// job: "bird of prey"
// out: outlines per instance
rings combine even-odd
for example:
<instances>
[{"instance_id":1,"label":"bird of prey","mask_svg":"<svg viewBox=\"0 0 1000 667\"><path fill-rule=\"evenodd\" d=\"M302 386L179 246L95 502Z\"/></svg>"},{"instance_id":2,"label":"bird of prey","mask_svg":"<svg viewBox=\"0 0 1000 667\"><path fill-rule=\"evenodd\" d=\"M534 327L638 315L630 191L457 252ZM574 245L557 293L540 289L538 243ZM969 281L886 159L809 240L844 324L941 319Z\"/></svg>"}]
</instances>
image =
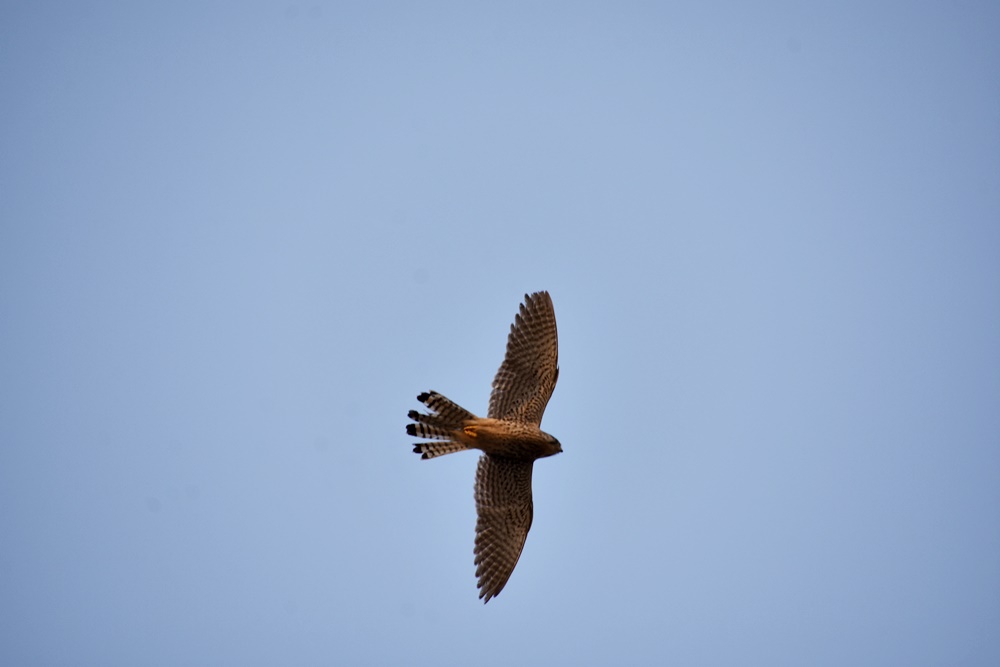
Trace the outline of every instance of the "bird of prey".
<instances>
[{"instance_id":1,"label":"bird of prey","mask_svg":"<svg viewBox=\"0 0 1000 667\"><path fill-rule=\"evenodd\" d=\"M415 444L414 451L426 459L469 449L482 450L477 469L474 494L477 511L476 533L474 554L480 598L487 602L504 588L521 554L533 517L531 481L534 460L563 452L559 440L539 429L544 410L554 389L559 373L556 323L552 301L548 293L543 291L526 296L510 328L505 357L494 379L486 418L479 417L434 391L422 393L416 398L430 411L424 415L412 409L407 416L414 421L405 428L409 435L431 440Z\"/></svg>"}]
</instances>

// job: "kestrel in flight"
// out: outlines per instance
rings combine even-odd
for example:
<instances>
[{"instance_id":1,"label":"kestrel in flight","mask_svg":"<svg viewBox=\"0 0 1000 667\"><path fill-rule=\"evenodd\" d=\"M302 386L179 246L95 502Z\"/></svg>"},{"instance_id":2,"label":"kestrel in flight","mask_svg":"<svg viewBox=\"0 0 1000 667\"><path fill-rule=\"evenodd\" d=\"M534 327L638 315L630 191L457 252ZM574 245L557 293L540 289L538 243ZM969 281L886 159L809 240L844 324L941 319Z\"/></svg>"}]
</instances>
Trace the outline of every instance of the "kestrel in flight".
<instances>
[{"instance_id":1,"label":"kestrel in flight","mask_svg":"<svg viewBox=\"0 0 1000 667\"><path fill-rule=\"evenodd\" d=\"M560 441L539 429L543 413L558 378L558 352L556 324L552 300L545 291L527 295L510 329L505 357L493 381L487 418L480 418L436 392L424 392L416 398L431 411L425 415L411 409L407 416L416 423L407 424L406 433L433 441L416 443L414 451L426 459L469 449L477 449L483 452L478 464L474 493L478 515L474 553L480 598L487 602L504 588L519 558L532 522L533 512L531 481L533 461L562 452Z\"/></svg>"}]
</instances>

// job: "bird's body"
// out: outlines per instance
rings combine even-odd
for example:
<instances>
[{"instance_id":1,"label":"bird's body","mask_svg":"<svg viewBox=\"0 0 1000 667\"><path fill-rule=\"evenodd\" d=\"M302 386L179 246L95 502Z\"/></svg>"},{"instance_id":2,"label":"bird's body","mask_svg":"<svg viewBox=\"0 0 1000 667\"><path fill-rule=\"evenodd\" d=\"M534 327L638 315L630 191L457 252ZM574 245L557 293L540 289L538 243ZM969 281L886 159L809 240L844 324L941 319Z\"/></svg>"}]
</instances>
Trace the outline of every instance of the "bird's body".
<instances>
[{"instance_id":1,"label":"bird's body","mask_svg":"<svg viewBox=\"0 0 1000 667\"><path fill-rule=\"evenodd\" d=\"M407 434L432 440L415 444L414 451L426 459L468 449L483 451L477 470L475 488L477 515L475 558L480 596L487 602L503 589L518 560L533 519L531 476L534 460L562 452L559 441L539 428L543 412L558 378L558 349L554 310L548 293L540 292L526 296L510 332L505 358L494 380L487 418L480 418L436 392L424 392L417 399L430 409L429 415L410 410L408 417L415 422L407 425Z\"/></svg>"},{"instance_id":2,"label":"bird's body","mask_svg":"<svg viewBox=\"0 0 1000 667\"><path fill-rule=\"evenodd\" d=\"M424 415L412 410L409 417L417 422L407 432L417 437L448 438L445 442L418 443L415 447L415 452L422 454L422 458L433 458L443 454L466 449L477 449L488 455L528 462L562 452L557 440L534 426L521 422L479 417L469 414L467 418L441 426L428 427L426 423L442 423L436 415ZM420 394L417 398L429 406L437 399L448 400L436 393Z\"/></svg>"}]
</instances>

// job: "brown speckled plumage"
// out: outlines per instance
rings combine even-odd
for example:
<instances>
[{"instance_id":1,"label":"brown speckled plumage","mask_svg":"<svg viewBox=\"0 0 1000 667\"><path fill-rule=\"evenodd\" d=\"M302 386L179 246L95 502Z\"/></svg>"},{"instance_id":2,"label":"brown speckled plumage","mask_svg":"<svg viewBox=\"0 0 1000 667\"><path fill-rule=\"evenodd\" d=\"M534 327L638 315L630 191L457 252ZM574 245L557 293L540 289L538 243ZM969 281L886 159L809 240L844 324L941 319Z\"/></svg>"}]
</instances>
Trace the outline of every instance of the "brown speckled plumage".
<instances>
[{"instance_id":1,"label":"brown speckled plumage","mask_svg":"<svg viewBox=\"0 0 1000 667\"><path fill-rule=\"evenodd\" d=\"M483 450L476 473L475 496L478 517L476 526L475 561L480 597L486 602L500 593L517 563L532 523L531 473L534 460L562 452L560 442L539 428L543 413L558 378L558 352L556 322L551 298L546 291L526 296L511 327L505 357L494 379L487 418L479 418L436 392L421 393L418 398L431 412L426 415L410 410L407 434L431 440L417 443L413 449L425 459L467 449Z\"/></svg>"}]
</instances>

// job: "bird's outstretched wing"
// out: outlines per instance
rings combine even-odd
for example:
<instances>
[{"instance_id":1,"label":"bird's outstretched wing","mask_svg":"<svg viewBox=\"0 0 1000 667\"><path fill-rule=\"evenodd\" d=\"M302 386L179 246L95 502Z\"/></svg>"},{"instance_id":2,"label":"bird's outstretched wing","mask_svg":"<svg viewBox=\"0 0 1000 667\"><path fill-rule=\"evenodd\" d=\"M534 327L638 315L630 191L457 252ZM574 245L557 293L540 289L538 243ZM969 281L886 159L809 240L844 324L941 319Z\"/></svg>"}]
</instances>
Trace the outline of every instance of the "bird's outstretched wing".
<instances>
[{"instance_id":1,"label":"bird's outstretched wing","mask_svg":"<svg viewBox=\"0 0 1000 667\"><path fill-rule=\"evenodd\" d=\"M553 305L549 294L545 291L527 295L511 327L505 357L493 381L488 413L488 417L539 425L558 378L558 347L556 323Z\"/></svg>"},{"instance_id":2,"label":"bird's outstretched wing","mask_svg":"<svg viewBox=\"0 0 1000 667\"><path fill-rule=\"evenodd\" d=\"M486 602L499 594L507 582L519 558L532 523L533 509L531 490L532 463L482 455L479 461L476 475L475 496L478 517L476 526L475 555L476 575L478 579L479 596Z\"/></svg>"}]
</instances>

